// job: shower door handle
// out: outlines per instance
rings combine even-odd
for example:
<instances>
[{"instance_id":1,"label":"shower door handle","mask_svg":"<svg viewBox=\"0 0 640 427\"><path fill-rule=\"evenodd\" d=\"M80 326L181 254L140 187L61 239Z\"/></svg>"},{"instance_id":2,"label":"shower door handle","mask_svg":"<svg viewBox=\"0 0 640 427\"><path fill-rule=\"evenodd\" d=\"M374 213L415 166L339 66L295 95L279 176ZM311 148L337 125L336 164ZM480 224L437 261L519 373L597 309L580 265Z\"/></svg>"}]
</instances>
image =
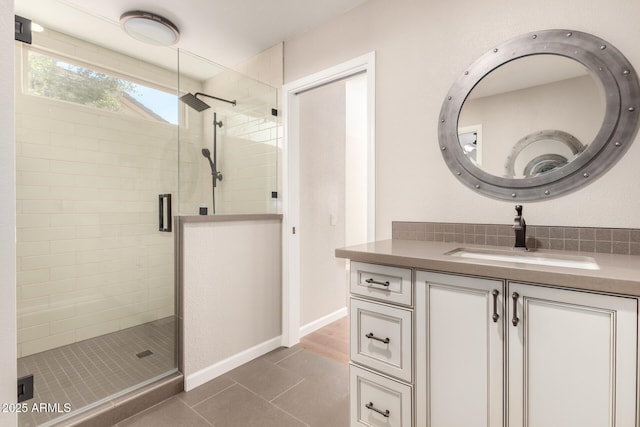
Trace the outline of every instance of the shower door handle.
<instances>
[{"instance_id":1,"label":"shower door handle","mask_svg":"<svg viewBox=\"0 0 640 427\"><path fill-rule=\"evenodd\" d=\"M172 224L171 201L171 194L159 194L159 231L164 232L172 232Z\"/></svg>"}]
</instances>

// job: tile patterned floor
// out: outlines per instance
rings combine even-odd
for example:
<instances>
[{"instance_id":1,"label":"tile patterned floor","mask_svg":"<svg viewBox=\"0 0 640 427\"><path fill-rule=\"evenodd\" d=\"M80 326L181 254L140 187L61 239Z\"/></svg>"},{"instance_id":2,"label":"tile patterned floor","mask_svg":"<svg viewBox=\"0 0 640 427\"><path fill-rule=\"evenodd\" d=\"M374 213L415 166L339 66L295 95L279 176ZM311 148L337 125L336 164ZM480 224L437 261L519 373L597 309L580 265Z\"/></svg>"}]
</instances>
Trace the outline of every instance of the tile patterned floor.
<instances>
[{"instance_id":1,"label":"tile patterned floor","mask_svg":"<svg viewBox=\"0 0 640 427\"><path fill-rule=\"evenodd\" d=\"M189 392L184 392L117 424L117 427L298 427L347 427L349 423L349 386L348 365L342 356L332 358L317 351L320 347L315 345L314 349L307 349L300 344L290 348L280 348L252 361ZM321 335L334 336L339 342L343 340L347 323L343 319L342 324L325 327Z\"/></svg>"},{"instance_id":2,"label":"tile patterned floor","mask_svg":"<svg viewBox=\"0 0 640 427\"><path fill-rule=\"evenodd\" d=\"M37 402L60 403L70 403L74 410L106 398L114 394L175 369L175 317L168 317L159 320L105 335L18 359L18 377L34 373L34 399L28 401L30 406ZM41 425L60 415L49 412L20 413L19 420L19 427L27 427ZM141 359L135 355L146 350L150 350L154 353Z\"/></svg>"}]
</instances>

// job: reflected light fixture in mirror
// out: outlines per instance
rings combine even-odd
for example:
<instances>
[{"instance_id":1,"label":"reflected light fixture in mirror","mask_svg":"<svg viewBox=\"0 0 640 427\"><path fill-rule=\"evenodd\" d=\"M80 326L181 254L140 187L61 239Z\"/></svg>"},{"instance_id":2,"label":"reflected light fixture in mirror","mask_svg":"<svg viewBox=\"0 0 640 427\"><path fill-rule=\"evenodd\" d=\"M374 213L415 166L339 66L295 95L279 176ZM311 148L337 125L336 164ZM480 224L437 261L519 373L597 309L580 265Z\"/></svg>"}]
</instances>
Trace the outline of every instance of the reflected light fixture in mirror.
<instances>
[{"instance_id":1,"label":"reflected light fixture in mirror","mask_svg":"<svg viewBox=\"0 0 640 427\"><path fill-rule=\"evenodd\" d=\"M180 33L177 27L170 21L160 16L149 12L139 11L130 11L121 15L120 20L120 24L126 33L137 40L147 43L160 46L168 46L173 45L178 42Z\"/></svg>"}]
</instances>

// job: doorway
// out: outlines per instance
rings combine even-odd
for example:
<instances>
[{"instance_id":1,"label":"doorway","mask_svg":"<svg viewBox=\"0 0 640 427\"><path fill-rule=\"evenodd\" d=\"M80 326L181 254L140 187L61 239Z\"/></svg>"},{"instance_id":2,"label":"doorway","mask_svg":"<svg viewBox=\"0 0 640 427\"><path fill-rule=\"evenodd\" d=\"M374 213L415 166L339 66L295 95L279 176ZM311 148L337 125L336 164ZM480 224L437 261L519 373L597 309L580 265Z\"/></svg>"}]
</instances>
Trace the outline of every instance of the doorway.
<instances>
[{"instance_id":1,"label":"doorway","mask_svg":"<svg viewBox=\"0 0 640 427\"><path fill-rule=\"evenodd\" d=\"M335 248L374 240L375 221L374 52L332 68L285 85L285 132L283 185L283 345L290 346L299 342L300 337L312 332L346 315L348 288L345 261L336 259L334 253Z\"/></svg>"}]
</instances>

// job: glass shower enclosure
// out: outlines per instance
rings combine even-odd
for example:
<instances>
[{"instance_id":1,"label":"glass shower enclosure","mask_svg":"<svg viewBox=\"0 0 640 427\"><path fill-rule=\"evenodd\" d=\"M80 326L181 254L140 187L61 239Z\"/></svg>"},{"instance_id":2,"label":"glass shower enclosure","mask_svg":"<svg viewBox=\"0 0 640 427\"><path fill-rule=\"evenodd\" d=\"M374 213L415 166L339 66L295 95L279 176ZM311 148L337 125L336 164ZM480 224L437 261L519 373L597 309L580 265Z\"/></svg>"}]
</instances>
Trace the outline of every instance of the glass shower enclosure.
<instances>
[{"instance_id":1,"label":"glass shower enclosure","mask_svg":"<svg viewBox=\"0 0 640 427\"><path fill-rule=\"evenodd\" d=\"M177 371L173 233L162 231L158 221L159 195L178 193L178 138L177 71L139 61L104 47L49 28L35 35L31 46L16 42L16 92L18 327L18 376L34 376L34 399L27 403L58 404L62 410L20 413L20 426L45 425L58 417L86 408Z\"/></svg>"},{"instance_id":2,"label":"glass shower enclosure","mask_svg":"<svg viewBox=\"0 0 640 427\"><path fill-rule=\"evenodd\" d=\"M20 427L50 425L179 371L180 342L174 269L176 258L172 215L199 215L205 207L208 214L217 213L268 213L276 211L279 132L276 89L204 59L173 48L140 47L141 57L81 34L71 34L48 25L45 5L53 7L62 15L98 26L114 24L57 0L17 0L16 12L45 26L45 32L33 34L33 44L16 43L17 250L18 376L33 377L34 397L26 403L55 405L56 411L30 411L19 415ZM236 102L232 104L198 95L210 107L199 113L179 99L187 94L204 93ZM214 166L221 179L212 180ZM139 42L126 39L128 45Z\"/></svg>"}]
</instances>

